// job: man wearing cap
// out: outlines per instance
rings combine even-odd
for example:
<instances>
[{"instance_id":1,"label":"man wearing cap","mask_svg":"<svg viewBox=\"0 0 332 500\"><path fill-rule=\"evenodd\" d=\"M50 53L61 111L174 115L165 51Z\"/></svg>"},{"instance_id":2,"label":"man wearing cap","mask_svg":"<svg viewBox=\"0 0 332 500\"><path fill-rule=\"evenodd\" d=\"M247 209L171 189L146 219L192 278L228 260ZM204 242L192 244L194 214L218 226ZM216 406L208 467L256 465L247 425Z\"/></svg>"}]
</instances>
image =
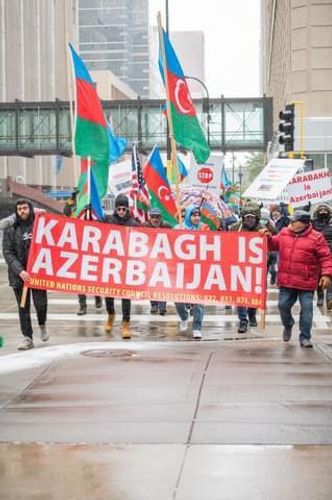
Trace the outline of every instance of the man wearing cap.
<instances>
[{"instance_id":1,"label":"man wearing cap","mask_svg":"<svg viewBox=\"0 0 332 500\"><path fill-rule=\"evenodd\" d=\"M109 216L105 216L105 222L112 224L126 226L139 226L140 224L136 220L132 214L129 207L129 200L127 196L123 194L119 194L115 201L115 211ZM122 305L122 318L121 333L123 339L131 339L130 323L131 303L131 299L121 299ZM115 318L114 297L107 297L105 300L108 317L105 326L105 332L109 333L112 331Z\"/></svg>"},{"instance_id":2,"label":"man wearing cap","mask_svg":"<svg viewBox=\"0 0 332 500\"><path fill-rule=\"evenodd\" d=\"M149 209L149 216L148 220L144 225L145 227L154 228L171 228L171 225L167 222L163 221L161 210L157 207ZM158 314L158 311L161 316L166 315L166 301L151 301L151 311L150 309L151 314Z\"/></svg>"},{"instance_id":3,"label":"man wearing cap","mask_svg":"<svg viewBox=\"0 0 332 500\"><path fill-rule=\"evenodd\" d=\"M300 303L300 319L299 323L300 331L299 340L302 347L312 348L311 333L313 317L313 296L318 284L324 289L328 287L331 281L332 273L332 255L324 236L313 228L310 219L310 214L303 210L296 210L290 220L289 227L282 229L279 234L273 236L265 229L260 230L262 234L267 234L268 238L269 250L279 251L279 267L277 280L279 287L279 298L278 305L283 327L283 339L285 343L290 340L293 326L295 322L290 310L298 298Z\"/></svg>"}]
</instances>

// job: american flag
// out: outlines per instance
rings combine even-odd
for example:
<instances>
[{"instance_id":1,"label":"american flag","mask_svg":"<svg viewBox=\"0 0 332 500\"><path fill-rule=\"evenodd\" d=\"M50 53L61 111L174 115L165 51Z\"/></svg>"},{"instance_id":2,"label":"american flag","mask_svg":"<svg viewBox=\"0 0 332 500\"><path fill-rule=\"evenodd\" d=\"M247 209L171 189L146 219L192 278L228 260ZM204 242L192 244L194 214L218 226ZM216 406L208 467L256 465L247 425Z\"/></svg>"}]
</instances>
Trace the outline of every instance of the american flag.
<instances>
[{"instance_id":1,"label":"american flag","mask_svg":"<svg viewBox=\"0 0 332 500\"><path fill-rule=\"evenodd\" d=\"M131 196L134 202L134 210L133 208L134 217L138 219L142 223L146 222L148 217L149 200L149 196L148 191L146 187L141 165L137 151L137 147L136 143L133 144L132 159L132 187Z\"/></svg>"}]
</instances>

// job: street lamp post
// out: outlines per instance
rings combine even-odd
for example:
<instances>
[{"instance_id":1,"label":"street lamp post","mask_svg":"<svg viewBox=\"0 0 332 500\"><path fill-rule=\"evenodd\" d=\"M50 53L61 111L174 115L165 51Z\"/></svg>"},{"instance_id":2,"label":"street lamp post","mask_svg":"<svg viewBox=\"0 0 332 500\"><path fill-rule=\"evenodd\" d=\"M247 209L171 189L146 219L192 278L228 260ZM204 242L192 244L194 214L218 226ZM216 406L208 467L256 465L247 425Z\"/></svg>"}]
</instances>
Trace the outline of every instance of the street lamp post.
<instances>
[{"instance_id":1,"label":"street lamp post","mask_svg":"<svg viewBox=\"0 0 332 500\"><path fill-rule=\"evenodd\" d=\"M171 159L171 147L169 135L169 127L168 118L167 121L167 128L166 147L167 157L167 161L170 161ZM165 7L166 27L166 33L168 37L169 35L169 15L168 0L165 0Z\"/></svg>"},{"instance_id":2,"label":"street lamp post","mask_svg":"<svg viewBox=\"0 0 332 500\"><path fill-rule=\"evenodd\" d=\"M196 81L202 85L206 93L206 108L207 118L207 140L209 147L210 145L210 122L211 118L210 113L210 99L209 92L207 87L203 81L196 77L190 76L185 75L184 79L191 79ZM204 110L204 101L203 103L203 112Z\"/></svg>"}]
</instances>

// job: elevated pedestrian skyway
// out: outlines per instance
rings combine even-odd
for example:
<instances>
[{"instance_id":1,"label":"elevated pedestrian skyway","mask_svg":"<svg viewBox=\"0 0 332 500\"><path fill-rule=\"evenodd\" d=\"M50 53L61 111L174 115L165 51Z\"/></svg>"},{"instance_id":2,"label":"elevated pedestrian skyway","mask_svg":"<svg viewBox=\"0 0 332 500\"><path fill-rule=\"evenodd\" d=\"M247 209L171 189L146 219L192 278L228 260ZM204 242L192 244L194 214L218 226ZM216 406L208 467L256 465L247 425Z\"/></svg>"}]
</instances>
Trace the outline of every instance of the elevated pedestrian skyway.
<instances>
[{"instance_id":1,"label":"elevated pedestrian skyway","mask_svg":"<svg viewBox=\"0 0 332 500\"><path fill-rule=\"evenodd\" d=\"M19 156L32 157L38 155L57 155L68 156L72 155L71 128L69 102L57 100L49 102L23 102L18 100L10 103L0 103L0 156ZM217 150L225 153L229 151L264 151L272 136L272 98L265 97L247 98L220 98L194 100L198 117L206 133L212 150ZM131 141L139 141L141 149L149 151L156 143L162 149L166 149L166 119L164 110L165 100L146 100L138 98L134 100L103 101L106 117L111 116L114 133L118 136L126 137L130 148Z\"/></svg>"}]
</instances>

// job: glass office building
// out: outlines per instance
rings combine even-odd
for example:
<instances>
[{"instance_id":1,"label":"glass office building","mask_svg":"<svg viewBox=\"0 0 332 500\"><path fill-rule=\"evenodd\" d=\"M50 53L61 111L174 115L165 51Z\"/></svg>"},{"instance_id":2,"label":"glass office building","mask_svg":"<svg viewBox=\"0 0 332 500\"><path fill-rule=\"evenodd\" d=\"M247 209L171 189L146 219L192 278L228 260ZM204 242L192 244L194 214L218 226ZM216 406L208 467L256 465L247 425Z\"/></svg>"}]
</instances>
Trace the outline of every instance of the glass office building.
<instances>
[{"instance_id":1,"label":"glass office building","mask_svg":"<svg viewBox=\"0 0 332 500\"><path fill-rule=\"evenodd\" d=\"M137 94L143 97L149 96L149 43L148 12L148 0L79 0L79 41L80 53L90 70L109 70L131 87Z\"/></svg>"}]
</instances>

